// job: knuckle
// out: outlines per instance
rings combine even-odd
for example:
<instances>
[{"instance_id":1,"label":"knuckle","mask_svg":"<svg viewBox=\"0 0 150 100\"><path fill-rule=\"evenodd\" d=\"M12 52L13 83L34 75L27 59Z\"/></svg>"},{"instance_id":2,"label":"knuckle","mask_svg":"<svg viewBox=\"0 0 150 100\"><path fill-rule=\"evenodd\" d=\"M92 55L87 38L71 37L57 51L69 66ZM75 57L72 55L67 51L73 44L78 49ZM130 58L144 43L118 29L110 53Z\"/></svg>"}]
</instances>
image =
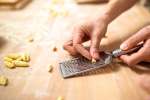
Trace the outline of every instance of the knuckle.
<instances>
[{"instance_id":1,"label":"knuckle","mask_svg":"<svg viewBox=\"0 0 150 100\"><path fill-rule=\"evenodd\" d=\"M132 66L136 64L135 63L132 59L127 59L126 62L128 66Z\"/></svg>"},{"instance_id":2,"label":"knuckle","mask_svg":"<svg viewBox=\"0 0 150 100\"><path fill-rule=\"evenodd\" d=\"M149 56L150 53L148 49L146 48L141 48L143 49L139 51L141 52L138 52L141 58L143 58Z\"/></svg>"},{"instance_id":3,"label":"knuckle","mask_svg":"<svg viewBox=\"0 0 150 100\"><path fill-rule=\"evenodd\" d=\"M77 48L75 47L79 47L79 44L78 43L74 43L73 46L73 47Z\"/></svg>"},{"instance_id":4,"label":"knuckle","mask_svg":"<svg viewBox=\"0 0 150 100\"><path fill-rule=\"evenodd\" d=\"M147 36L149 39L150 35L150 25L146 27L142 30L144 31L143 35Z\"/></svg>"},{"instance_id":5,"label":"knuckle","mask_svg":"<svg viewBox=\"0 0 150 100\"><path fill-rule=\"evenodd\" d=\"M133 61L128 60L127 62L128 66L132 66L136 63L131 62Z\"/></svg>"},{"instance_id":6,"label":"knuckle","mask_svg":"<svg viewBox=\"0 0 150 100\"><path fill-rule=\"evenodd\" d=\"M99 48L99 44L100 44L99 40L93 40L91 46L91 48L95 49Z\"/></svg>"},{"instance_id":7,"label":"knuckle","mask_svg":"<svg viewBox=\"0 0 150 100\"><path fill-rule=\"evenodd\" d=\"M98 39L99 33L97 32L95 33L93 33L93 38Z\"/></svg>"},{"instance_id":8,"label":"knuckle","mask_svg":"<svg viewBox=\"0 0 150 100\"><path fill-rule=\"evenodd\" d=\"M65 43L63 46L64 51L65 49L66 51L67 46Z\"/></svg>"},{"instance_id":9,"label":"knuckle","mask_svg":"<svg viewBox=\"0 0 150 100\"><path fill-rule=\"evenodd\" d=\"M93 38L97 40L97 41L100 40L101 36L102 38L102 35L100 31L95 31L92 36L93 36Z\"/></svg>"},{"instance_id":10,"label":"knuckle","mask_svg":"<svg viewBox=\"0 0 150 100\"><path fill-rule=\"evenodd\" d=\"M150 26L148 26L143 29L146 31L150 31Z\"/></svg>"}]
</instances>

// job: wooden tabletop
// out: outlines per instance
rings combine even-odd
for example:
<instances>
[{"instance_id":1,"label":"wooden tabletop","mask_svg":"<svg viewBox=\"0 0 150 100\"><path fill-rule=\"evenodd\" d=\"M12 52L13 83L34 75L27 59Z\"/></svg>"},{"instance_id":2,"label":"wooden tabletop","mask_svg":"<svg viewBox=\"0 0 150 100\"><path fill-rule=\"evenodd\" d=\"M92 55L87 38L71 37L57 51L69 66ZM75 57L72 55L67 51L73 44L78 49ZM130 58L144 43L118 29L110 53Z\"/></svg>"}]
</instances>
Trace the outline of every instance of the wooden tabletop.
<instances>
[{"instance_id":1,"label":"wooden tabletop","mask_svg":"<svg viewBox=\"0 0 150 100\"><path fill-rule=\"evenodd\" d=\"M86 76L78 77L67 79L63 79L60 73L59 68L59 62L66 60L71 58L69 54L65 51L62 48L63 43L68 40L71 36L71 30L74 24L80 22L78 21L85 18L85 16L93 16L97 14L95 13L103 12L105 8L105 4L91 5L78 5L71 1L65 1L65 4L58 4L57 8L58 7L62 7L61 11L56 15L51 12L54 5L51 4L51 0L34 0L25 8L20 10L14 11L0 11L0 75L4 75L9 79L9 83L6 87L0 86L0 100L57 100L57 96L62 96L66 100L142 100L149 94L139 86L137 80L142 74L146 74L150 72L149 70L142 70L138 68L150 66L149 64L140 65L136 65L137 68L134 69L129 68L127 65L116 61L105 68L99 70L95 73L92 73ZM101 45L101 49L110 51L119 47L120 43L137 31L150 23L150 13L146 9L139 5L135 5L134 7L120 16L114 21L110 24L105 38L102 41ZM21 68L9 69L5 67L2 58L7 54L17 52L29 52L31 56L30 67L26 68ZM48 73L48 66L51 64L54 68L52 73ZM58 48L58 52L53 52L52 48L56 46ZM32 43L28 42L29 38L33 38L34 40ZM61 12L66 12L65 13L59 13Z\"/></svg>"}]
</instances>

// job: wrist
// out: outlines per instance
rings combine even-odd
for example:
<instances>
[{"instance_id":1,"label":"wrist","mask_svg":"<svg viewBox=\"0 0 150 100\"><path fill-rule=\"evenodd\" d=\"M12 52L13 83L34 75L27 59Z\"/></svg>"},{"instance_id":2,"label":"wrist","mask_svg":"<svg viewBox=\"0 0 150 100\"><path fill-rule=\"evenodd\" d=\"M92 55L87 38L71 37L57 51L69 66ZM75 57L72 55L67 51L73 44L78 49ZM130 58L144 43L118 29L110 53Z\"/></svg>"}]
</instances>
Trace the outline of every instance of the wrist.
<instances>
[{"instance_id":1,"label":"wrist","mask_svg":"<svg viewBox=\"0 0 150 100\"><path fill-rule=\"evenodd\" d=\"M108 13L104 13L100 15L99 14L98 20L99 20L103 21L107 24L111 23L112 19L110 15Z\"/></svg>"}]
</instances>

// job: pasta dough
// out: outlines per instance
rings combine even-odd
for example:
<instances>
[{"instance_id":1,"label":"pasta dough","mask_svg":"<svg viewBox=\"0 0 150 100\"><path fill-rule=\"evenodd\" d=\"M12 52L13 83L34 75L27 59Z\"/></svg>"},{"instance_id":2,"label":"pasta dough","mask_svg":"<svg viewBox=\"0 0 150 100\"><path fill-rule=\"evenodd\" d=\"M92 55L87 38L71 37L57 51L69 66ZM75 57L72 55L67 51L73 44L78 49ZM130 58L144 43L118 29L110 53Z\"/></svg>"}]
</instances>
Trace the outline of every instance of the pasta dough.
<instances>
[{"instance_id":1,"label":"pasta dough","mask_svg":"<svg viewBox=\"0 0 150 100\"><path fill-rule=\"evenodd\" d=\"M28 67L29 66L30 56L29 54L25 53L20 54L18 53L12 53L14 54L9 54L4 57L4 63L7 68L11 68L20 67Z\"/></svg>"}]
</instances>

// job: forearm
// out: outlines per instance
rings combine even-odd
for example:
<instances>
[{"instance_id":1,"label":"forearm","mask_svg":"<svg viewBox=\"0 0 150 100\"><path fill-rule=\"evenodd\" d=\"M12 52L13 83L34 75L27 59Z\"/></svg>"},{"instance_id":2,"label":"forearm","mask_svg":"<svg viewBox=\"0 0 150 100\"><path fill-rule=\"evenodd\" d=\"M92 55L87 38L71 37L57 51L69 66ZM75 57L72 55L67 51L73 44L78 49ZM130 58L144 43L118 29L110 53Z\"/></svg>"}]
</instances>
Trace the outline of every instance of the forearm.
<instances>
[{"instance_id":1,"label":"forearm","mask_svg":"<svg viewBox=\"0 0 150 100\"><path fill-rule=\"evenodd\" d=\"M106 7L106 11L104 12L104 16L105 16L108 23L109 23L117 17L123 12L132 7L138 0L110 0Z\"/></svg>"}]
</instances>

